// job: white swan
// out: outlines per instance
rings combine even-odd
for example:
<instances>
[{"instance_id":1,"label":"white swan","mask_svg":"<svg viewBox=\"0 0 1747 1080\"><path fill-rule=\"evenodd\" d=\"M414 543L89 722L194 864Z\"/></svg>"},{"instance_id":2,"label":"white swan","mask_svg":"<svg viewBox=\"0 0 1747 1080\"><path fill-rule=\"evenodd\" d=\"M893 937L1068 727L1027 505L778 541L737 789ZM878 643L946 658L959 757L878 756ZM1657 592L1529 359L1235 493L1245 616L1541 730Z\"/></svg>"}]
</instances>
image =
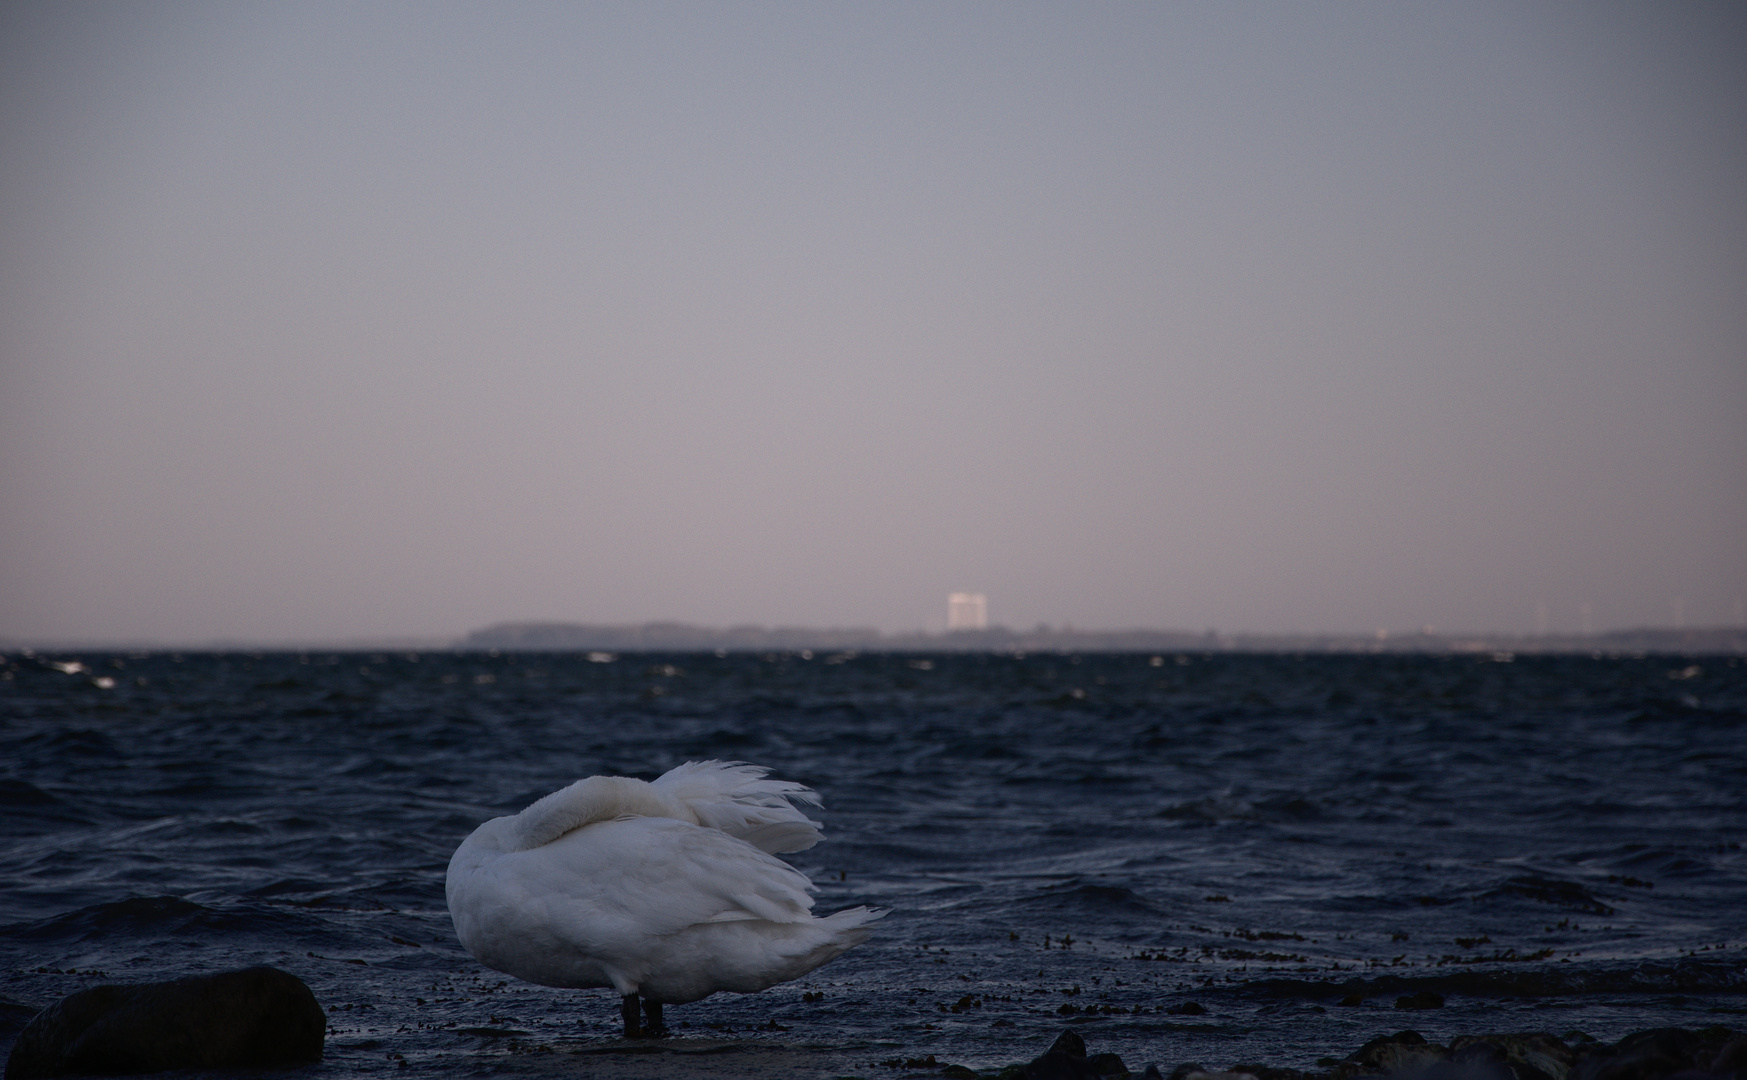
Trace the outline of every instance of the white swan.
<instances>
[{"instance_id":1,"label":"white swan","mask_svg":"<svg viewBox=\"0 0 1747 1080\"><path fill-rule=\"evenodd\" d=\"M747 764L706 761L681 764L653 782L596 775L548 795L518 814L485 821L458 847L447 869L447 902L460 943L487 967L539 984L557 987L613 987L621 996L626 1037L664 1034L661 1005L694 1001L718 991L753 992L800 977L866 939L884 911L857 906L820 919L811 915L813 883L771 853L802 851L821 840L820 829L789 801L819 805L817 795L798 783L763 779L768 770ZM638 1024L639 996L648 1022Z\"/></svg>"}]
</instances>

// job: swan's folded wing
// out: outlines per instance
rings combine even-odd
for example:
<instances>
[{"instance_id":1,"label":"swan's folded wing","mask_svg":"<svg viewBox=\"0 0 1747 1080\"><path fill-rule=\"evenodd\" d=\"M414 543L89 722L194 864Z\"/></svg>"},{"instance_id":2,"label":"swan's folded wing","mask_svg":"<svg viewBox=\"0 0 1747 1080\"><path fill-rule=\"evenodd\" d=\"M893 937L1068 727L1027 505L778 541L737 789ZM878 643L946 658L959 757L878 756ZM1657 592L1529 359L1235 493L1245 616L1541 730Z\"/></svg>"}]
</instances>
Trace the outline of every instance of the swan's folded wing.
<instances>
[{"instance_id":1,"label":"swan's folded wing","mask_svg":"<svg viewBox=\"0 0 1747 1080\"><path fill-rule=\"evenodd\" d=\"M683 763L651 783L653 787L685 804L703 825L733 835L768 853L791 852L811 847L822 839L819 825L790 803L819 804L819 797L810 789L796 782L765 779L768 770L755 765L710 761Z\"/></svg>"},{"instance_id":2,"label":"swan's folded wing","mask_svg":"<svg viewBox=\"0 0 1747 1080\"><path fill-rule=\"evenodd\" d=\"M627 818L589 825L535 851L517 853L513 858L526 862L518 871L532 893L543 897L552 914L588 937L673 934L702 923L758 919L787 923L810 919L812 885L800 872L748 843L719 831L668 818Z\"/></svg>"}]
</instances>

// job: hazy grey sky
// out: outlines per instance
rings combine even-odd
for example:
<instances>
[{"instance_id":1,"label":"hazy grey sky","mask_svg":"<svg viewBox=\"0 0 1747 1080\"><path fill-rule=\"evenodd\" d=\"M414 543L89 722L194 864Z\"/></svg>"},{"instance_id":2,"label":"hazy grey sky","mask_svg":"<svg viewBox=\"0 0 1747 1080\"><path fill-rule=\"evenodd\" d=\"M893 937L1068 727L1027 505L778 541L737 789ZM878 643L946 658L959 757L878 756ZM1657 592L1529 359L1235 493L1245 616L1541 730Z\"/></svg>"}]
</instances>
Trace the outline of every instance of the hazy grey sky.
<instances>
[{"instance_id":1,"label":"hazy grey sky","mask_svg":"<svg viewBox=\"0 0 1747 1080\"><path fill-rule=\"evenodd\" d=\"M949 589L986 591L993 622L1238 630L1535 629L1639 625L1741 621L1747 577L1747 12L1739 4L830 4L66 3L6 4L0 25L0 639L271 640L452 633L504 619L938 627Z\"/></svg>"}]
</instances>

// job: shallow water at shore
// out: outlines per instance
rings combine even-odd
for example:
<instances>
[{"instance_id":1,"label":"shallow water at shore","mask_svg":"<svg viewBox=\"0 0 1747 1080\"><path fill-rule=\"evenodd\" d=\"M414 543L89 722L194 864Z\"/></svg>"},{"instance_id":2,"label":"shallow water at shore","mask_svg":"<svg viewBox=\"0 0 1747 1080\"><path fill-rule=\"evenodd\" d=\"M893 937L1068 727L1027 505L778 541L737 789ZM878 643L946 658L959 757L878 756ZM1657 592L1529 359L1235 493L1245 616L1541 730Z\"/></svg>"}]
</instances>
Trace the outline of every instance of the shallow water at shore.
<instances>
[{"instance_id":1,"label":"shallow water at shore","mask_svg":"<svg viewBox=\"0 0 1747 1080\"><path fill-rule=\"evenodd\" d=\"M324 1072L342 1076L414 1065L439 1074L692 1075L901 1075L883 1063L927 1056L982 1069L1034 1057L1067 1025L1135 1067L1191 1060L1307 1067L1388 1031L1580 1030L1606 1040L1649 1026L1739 1025L1747 1006L1747 856L1747 666L1729 658L1106 655L624 655L340 654L9 656L0 689L0 991L15 1018L84 986L273 962L310 982L333 1025ZM668 1011L678 1037L651 1051L619 1041L612 995L531 987L483 969L458 949L443 906L442 873L455 844L476 824L593 772L646 776L699 757L753 761L821 792L827 842L792 859L820 885L819 910L869 903L894 909L871 941L804 980L752 996L723 995ZM1404 1013L1395 999L1425 989L1445 996L1444 1009Z\"/></svg>"}]
</instances>

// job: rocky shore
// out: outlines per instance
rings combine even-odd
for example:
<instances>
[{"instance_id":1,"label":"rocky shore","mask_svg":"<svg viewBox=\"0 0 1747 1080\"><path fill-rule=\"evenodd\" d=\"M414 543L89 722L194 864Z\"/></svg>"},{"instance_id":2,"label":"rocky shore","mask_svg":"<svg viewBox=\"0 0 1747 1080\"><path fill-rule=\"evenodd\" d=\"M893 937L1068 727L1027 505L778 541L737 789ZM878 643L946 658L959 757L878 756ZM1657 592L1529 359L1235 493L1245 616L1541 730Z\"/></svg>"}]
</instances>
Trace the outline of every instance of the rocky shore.
<instances>
[{"instance_id":1,"label":"rocky shore","mask_svg":"<svg viewBox=\"0 0 1747 1080\"><path fill-rule=\"evenodd\" d=\"M1657 1028L1633 1033L1609 1045L1574 1031L1558 1037L1546 1032L1456 1036L1448 1045L1431 1043L1412 1029L1373 1039L1342 1059L1323 1058L1320 1070L1308 1071L1241 1062L1222 1069L1208 1069L1197 1063L1179 1063L1168 1073L1151 1064L1139 1075L1145 1080L1355 1080L1364 1076L1400 1080L1747 1080L1747 1033L1721 1026L1699 1029ZM954 1078L994 1077L998 1080L1123 1080L1136 1075L1115 1054L1091 1054L1080 1035L1069 1029L1046 1053L1031 1061L987 1074L930 1059L886 1062L892 1068L920 1070Z\"/></svg>"},{"instance_id":2,"label":"rocky shore","mask_svg":"<svg viewBox=\"0 0 1747 1080\"><path fill-rule=\"evenodd\" d=\"M1747 1080L1747 1031L1715 1026L1695 1029L1655 1027L1606 1044L1581 1033L1522 1032L1463 1035L1441 1045L1410 1029L1372 1039L1343 1057L1323 1057L1313 1070L1282 1068L1256 1062L1212 1063L1155 1061L1130 1067L1119 1055L1090 1048L1078 1030L1065 1030L1047 1051L1028 1062L978 1070L933 1056L888 1058L866 1075L899 1078L937 1076L965 1080L1504 1080ZM73 1075L117 1075L179 1069L293 1068L322 1060L324 1013L305 983L283 971L261 967L203 977L132 986L100 986L76 993L30 1017L5 1017L22 1028L5 1067L6 1080ZM687 1048L649 1040L634 1040L584 1053L685 1054ZM757 1070L762 1074L800 1076L805 1070L768 1061ZM733 1067L720 1045L710 1049L717 1065Z\"/></svg>"}]
</instances>

